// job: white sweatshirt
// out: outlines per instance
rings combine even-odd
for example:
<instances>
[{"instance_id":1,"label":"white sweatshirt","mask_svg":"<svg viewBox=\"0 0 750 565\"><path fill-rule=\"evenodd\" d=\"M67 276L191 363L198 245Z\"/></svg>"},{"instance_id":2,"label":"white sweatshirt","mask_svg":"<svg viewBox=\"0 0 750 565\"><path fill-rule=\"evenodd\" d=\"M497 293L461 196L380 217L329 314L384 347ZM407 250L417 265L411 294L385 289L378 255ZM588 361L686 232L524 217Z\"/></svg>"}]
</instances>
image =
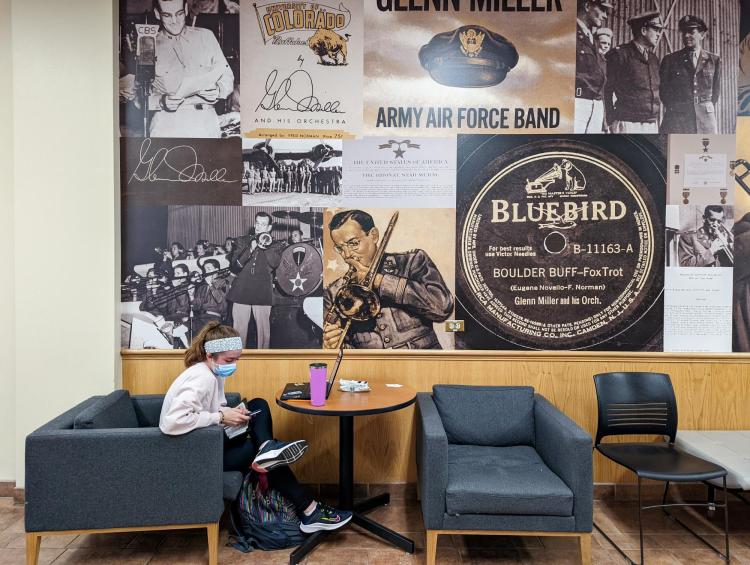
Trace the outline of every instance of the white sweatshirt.
<instances>
[{"instance_id":1,"label":"white sweatshirt","mask_svg":"<svg viewBox=\"0 0 750 565\"><path fill-rule=\"evenodd\" d=\"M187 433L194 429L219 424L220 418L219 409L227 404L224 392L224 383L222 378L215 375L205 363L201 362L188 368L177 377L170 387L165 396L161 412L159 426L162 432L169 435L179 435Z\"/></svg>"}]
</instances>

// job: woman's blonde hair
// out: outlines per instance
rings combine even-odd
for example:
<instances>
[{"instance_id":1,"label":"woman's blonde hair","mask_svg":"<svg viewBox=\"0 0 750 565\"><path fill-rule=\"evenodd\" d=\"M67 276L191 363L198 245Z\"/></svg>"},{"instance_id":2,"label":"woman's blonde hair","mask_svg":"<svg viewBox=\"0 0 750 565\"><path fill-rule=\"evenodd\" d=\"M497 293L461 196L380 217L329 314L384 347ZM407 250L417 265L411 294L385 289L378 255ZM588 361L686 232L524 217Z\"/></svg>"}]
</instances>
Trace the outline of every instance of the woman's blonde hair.
<instances>
[{"instance_id":1,"label":"woman's blonde hair","mask_svg":"<svg viewBox=\"0 0 750 565\"><path fill-rule=\"evenodd\" d=\"M213 340L234 337L239 337L239 333L233 328L229 326L223 325L216 321L212 321L205 325L194 338L190 346L185 353L185 366L190 367L206 360L205 342Z\"/></svg>"}]
</instances>

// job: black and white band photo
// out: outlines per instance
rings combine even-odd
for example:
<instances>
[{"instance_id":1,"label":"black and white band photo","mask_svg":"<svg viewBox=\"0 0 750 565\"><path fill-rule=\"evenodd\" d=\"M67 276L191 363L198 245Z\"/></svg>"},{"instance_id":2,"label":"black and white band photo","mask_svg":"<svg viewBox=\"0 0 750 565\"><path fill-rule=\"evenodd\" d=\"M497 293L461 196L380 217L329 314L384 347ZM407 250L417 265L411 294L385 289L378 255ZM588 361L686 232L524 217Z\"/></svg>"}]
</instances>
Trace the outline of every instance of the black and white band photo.
<instances>
[{"instance_id":1,"label":"black and white band photo","mask_svg":"<svg viewBox=\"0 0 750 565\"><path fill-rule=\"evenodd\" d=\"M121 318L122 346L131 349L179 349L188 347L193 337L207 322L216 321L233 326L241 335L246 348L320 348L322 341L323 311L322 282L322 210L262 207L215 206L132 206L123 215L123 236L126 243L122 259Z\"/></svg>"},{"instance_id":2,"label":"black and white band photo","mask_svg":"<svg viewBox=\"0 0 750 565\"><path fill-rule=\"evenodd\" d=\"M576 32L575 133L696 133L701 134L734 133L736 125L736 103L738 64L738 52L740 8L738 2L692 1L655 2L651 0L578 0Z\"/></svg>"},{"instance_id":3,"label":"black and white band photo","mask_svg":"<svg viewBox=\"0 0 750 565\"><path fill-rule=\"evenodd\" d=\"M279 205L325 207L336 205L341 195L342 181L342 140L283 139L263 139L243 138L243 174L242 179L243 205Z\"/></svg>"},{"instance_id":4,"label":"black and white band photo","mask_svg":"<svg viewBox=\"0 0 750 565\"><path fill-rule=\"evenodd\" d=\"M119 55L120 130L123 137L223 138L240 136L239 76L239 3L234 0L125 0L121 5Z\"/></svg>"},{"instance_id":5,"label":"black and white band photo","mask_svg":"<svg viewBox=\"0 0 750 565\"><path fill-rule=\"evenodd\" d=\"M668 206L667 215L673 217L667 224L667 267L734 267L734 207L717 204L710 204L705 206L693 205Z\"/></svg>"}]
</instances>

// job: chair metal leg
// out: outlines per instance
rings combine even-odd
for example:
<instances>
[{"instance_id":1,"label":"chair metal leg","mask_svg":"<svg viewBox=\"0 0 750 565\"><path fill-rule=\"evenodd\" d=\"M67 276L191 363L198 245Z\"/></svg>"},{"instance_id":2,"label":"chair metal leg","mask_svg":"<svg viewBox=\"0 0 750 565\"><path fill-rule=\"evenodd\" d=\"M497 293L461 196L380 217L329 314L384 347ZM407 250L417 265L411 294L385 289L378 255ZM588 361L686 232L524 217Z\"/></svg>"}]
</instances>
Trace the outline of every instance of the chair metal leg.
<instances>
[{"instance_id":1,"label":"chair metal leg","mask_svg":"<svg viewBox=\"0 0 750 565\"><path fill-rule=\"evenodd\" d=\"M641 565L645 564L644 563L644 545L643 536L642 517L641 515L642 511L641 488L641 478L642 477L638 476L638 523L639 527L640 549L640 561ZM665 495L666 497L666 490Z\"/></svg>"},{"instance_id":2,"label":"chair metal leg","mask_svg":"<svg viewBox=\"0 0 750 565\"><path fill-rule=\"evenodd\" d=\"M725 554L715 547L681 520L669 512L669 508L676 507L698 507L709 508L712 503L668 503L668 494L669 482L666 482L661 504L646 506L642 506L641 478L638 476L638 516L640 547L640 565L644 564L644 551L642 517L642 511L651 509L660 508L668 518L678 524L714 551L725 561L729 562L729 532L728 509L728 491L726 487L726 477L723 478L724 501L723 506L724 512ZM621 548L594 522L593 526L631 565L639 565L629 558ZM715 507L720 508L722 505L716 505L714 500Z\"/></svg>"},{"instance_id":3,"label":"chair metal leg","mask_svg":"<svg viewBox=\"0 0 750 565\"><path fill-rule=\"evenodd\" d=\"M665 505L667 499L670 482L666 480L662 500L662 505Z\"/></svg>"},{"instance_id":4,"label":"chair metal leg","mask_svg":"<svg viewBox=\"0 0 750 565\"><path fill-rule=\"evenodd\" d=\"M708 483L707 485L708 489L707 496L707 501L709 505L708 510L710 512L716 511L716 488L712 484Z\"/></svg>"},{"instance_id":5,"label":"chair metal leg","mask_svg":"<svg viewBox=\"0 0 750 565\"><path fill-rule=\"evenodd\" d=\"M633 561L595 522L593 522L593 526L606 540L610 545L614 547L619 554L626 560L629 565L639 565Z\"/></svg>"},{"instance_id":6,"label":"chair metal leg","mask_svg":"<svg viewBox=\"0 0 750 565\"><path fill-rule=\"evenodd\" d=\"M724 503L725 533L725 557L727 562L730 562L729 539L728 509L728 498L726 482L726 475L723 478Z\"/></svg>"},{"instance_id":7,"label":"chair metal leg","mask_svg":"<svg viewBox=\"0 0 750 565\"><path fill-rule=\"evenodd\" d=\"M726 477L723 478L724 490L725 536L725 553L723 553L715 547L685 523L669 512L668 508L673 507L685 506L704 507L710 511L712 507L716 508L715 500L712 504L710 501L704 504L694 503L682 503L666 504L666 497L663 499L661 508L665 515L673 521L678 524L718 554L724 560L729 561L729 539L727 494L726 487ZM651 506L646 509L655 508L658 506Z\"/></svg>"}]
</instances>

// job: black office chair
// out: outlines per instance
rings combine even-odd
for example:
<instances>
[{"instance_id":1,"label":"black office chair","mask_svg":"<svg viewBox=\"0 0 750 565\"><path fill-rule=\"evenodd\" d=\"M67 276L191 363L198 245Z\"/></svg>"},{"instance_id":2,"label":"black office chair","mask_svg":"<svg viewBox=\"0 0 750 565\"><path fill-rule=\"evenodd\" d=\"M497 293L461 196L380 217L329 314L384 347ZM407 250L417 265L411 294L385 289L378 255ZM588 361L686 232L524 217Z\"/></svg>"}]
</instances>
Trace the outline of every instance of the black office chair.
<instances>
[{"instance_id":1,"label":"black office chair","mask_svg":"<svg viewBox=\"0 0 750 565\"><path fill-rule=\"evenodd\" d=\"M594 375L598 406L598 424L595 447L602 455L637 474L638 488L638 516L640 539L640 563L644 564L643 530L641 516L642 510L661 508L665 514L714 550L725 560L729 561L728 515L726 480L727 471L722 467L674 448L678 419L676 402L672 385L668 375L659 373L621 372ZM725 550L724 554L672 514L666 509L679 506L716 507L724 509ZM667 504L667 495L670 482L703 482L723 477L724 495L724 504L680 503ZM661 504L643 507L641 501L641 482L643 478L666 482ZM668 438L668 443L600 443L604 437L616 435L636 435L651 434L662 435ZM634 562L594 522L594 526L630 563Z\"/></svg>"}]
</instances>

